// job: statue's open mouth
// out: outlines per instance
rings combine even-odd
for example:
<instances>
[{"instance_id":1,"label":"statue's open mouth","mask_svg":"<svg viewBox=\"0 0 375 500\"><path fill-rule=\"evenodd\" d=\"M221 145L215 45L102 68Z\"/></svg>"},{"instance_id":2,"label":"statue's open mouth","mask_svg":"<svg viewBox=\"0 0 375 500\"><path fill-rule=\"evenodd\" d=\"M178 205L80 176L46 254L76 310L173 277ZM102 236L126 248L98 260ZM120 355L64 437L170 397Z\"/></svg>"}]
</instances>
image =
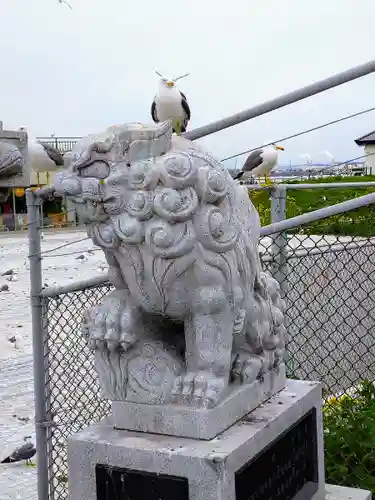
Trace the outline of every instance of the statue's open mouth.
<instances>
[{"instance_id":1,"label":"statue's open mouth","mask_svg":"<svg viewBox=\"0 0 375 500\"><path fill-rule=\"evenodd\" d=\"M103 199L96 196L85 196L83 197L73 197L72 201L77 207L77 211L79 215L83 222L100 222L105 220L109 217L105 210Z\"/></svg>"},{"instance_id":2,"label":"statue's open mouth","mask_svg":"<svg viewBox=\"0 0 375 500\"><path fill-rule=\"evenodd\" d=\"M114 215L121 212L122 203L121 199L113 195L102 196L104 195L83 194L82 196L76 197L72 200L77 206L77 210L81 213L84 218L89 217L91 221L106 220L110 215Z\"/></svg>"}]
</instances>

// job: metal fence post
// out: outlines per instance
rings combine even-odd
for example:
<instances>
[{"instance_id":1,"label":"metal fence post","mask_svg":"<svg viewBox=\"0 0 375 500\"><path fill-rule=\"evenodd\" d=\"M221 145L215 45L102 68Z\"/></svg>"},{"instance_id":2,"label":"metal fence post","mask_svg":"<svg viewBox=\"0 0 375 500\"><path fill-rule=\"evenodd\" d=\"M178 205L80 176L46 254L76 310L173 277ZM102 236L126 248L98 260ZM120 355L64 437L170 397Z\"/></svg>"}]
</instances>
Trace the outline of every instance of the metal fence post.
<instances>
[{"instance_id":1,"label":"metal fence post","mask_svg":"<svg viewBox=\"0 0 375 500\"><path fill-rule=\"evenodd\" d=\"M41 296L42 284L41 248L40 227L40 200L30 188L26 190L26 195L28 214L28 235L30 267L30 294L31 300L32 322L33 354L34 380L35 416L36 445L38 457L37 464L37 474L38 500L48 500L48 492L49 488L48 481L47 436L47 432L45 412L45 384L44 361L43 322L43 300Z\"/></svg>"},{"instance_id":2,"label":"metal fence post","mask_svg":"<svg viewBox=\"0 0 375 500\"><path fill-rule=\"evenodd\" d=\"M281 291L283 298L284 298L287 292L287 241L286 234L282 232L272 235L272 240L271 253L273 257L273 262L272 266L274 278L280 283ZM271 223L279 222L286 219L286 187L279 185L271 189Z\"/></svg>"},{"instance_id":3,"label":"metal fence post","mask_svg":"<svg viewBox=\"0 0 375 500\"><path fill-rule=\"evenodd\" d=\"M281 297L285 300L287 296L288 286L287 242L287 237L285 232L280 232L271 235L272 241L271 250L272 260L272 264L271 268L273 277L279 282ZM286 219L286 198L287 192L285 187L277 184L271 191L271 223L276 223ZM294 373L294 362L290 355L288 348L285 352L285 356L284 360L287 368L287 376ZM287 317L284 318L287 322Z\"/></svg>"}]
</instances>

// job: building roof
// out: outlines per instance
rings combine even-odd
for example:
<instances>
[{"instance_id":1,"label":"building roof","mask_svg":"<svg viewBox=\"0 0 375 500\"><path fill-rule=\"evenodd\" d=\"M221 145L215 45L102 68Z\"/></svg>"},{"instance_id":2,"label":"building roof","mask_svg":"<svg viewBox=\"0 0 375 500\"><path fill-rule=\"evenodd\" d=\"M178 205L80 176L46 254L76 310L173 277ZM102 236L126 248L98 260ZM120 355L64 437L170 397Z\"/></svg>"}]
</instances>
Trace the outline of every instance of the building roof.
<instances>
[{"instance_id":1,"label":"building roof","mask_svg":"<svg viewBox=\"0 0 375 500\"><path fill-rule=\"evenodd\" d=\"M375 144L375 130L374 130L355 140L355 143L359 146L365 145L368 144Z\"/></svg>"}]
</instances>

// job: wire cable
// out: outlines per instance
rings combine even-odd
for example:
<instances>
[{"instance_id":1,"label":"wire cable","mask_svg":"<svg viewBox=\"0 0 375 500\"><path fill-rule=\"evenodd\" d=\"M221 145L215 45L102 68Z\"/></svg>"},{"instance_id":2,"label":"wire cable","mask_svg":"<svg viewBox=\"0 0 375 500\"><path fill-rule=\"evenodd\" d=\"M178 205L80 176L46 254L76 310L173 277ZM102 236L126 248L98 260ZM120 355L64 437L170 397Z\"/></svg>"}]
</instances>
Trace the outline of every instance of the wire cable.
<instances>
[{"instance_id":1,"label":"wire cable","mask_svg":"<svg viewBox=\"0 0 375 500\"><path fill-rule=\"evenodd\" d=\"M368 109L334 120L306 130L294 134L266 144L265 144L260 147L265 147L270 145L276 143L284 142L293 138L301 136L306 134L326 127L364 114L368 113L372 111L375 111L375 107L373 107ZM253 148L237 154L232 155L221 160L222 161L226 161L243 155L259 149L259 145L258 147Z\"/></svg>"},{"instance_id":2,"label":"wire cable","mask_svg":"<svg viewBox=\"0 0 375 500\"><path fill-rule=\"evenodd\" d=\"M89 249L78 251L64 253L52 255L43 255L43 257L48 258L60 257L64 256L75 255L81 255L85 253L93 254L95 252L102 251L101 247L96 249Z\"/></svg>"},{"instance_id":3,"label":"wire cable","mask_svg":"<svg viewBox=\"0 0 375 500\"><path fill-rule=\"evenodd\" d=\"M39 222L40 223L42 219L42 217L41 216L40 219L31 221L29 221L26 224L22 225L22 228L27 229L30 225L35 224ZM62 212L56 215L73 213L74 212L75 214L76 210L75 209L71 209L65 212ZM47 228L42 227L39 229L53 229L50 227L45 227ZM49 218L47 217L43 217L44 218ZM54 213L53 215L55 215Z\"/></svg>"},{"instance_id":4,"label":"wire cable","mask_svg":"<svg viewBox=\"0 0 375 500\"><path fill-rule=\"evenodd\" d=\"M77 243L85 241L90 239L89 237L85 237L77 240L74 240L58 246L52 249L42 251L41 254L42 255L53 252L60 249L70 246Z\"/></svg>"}]
</instances>

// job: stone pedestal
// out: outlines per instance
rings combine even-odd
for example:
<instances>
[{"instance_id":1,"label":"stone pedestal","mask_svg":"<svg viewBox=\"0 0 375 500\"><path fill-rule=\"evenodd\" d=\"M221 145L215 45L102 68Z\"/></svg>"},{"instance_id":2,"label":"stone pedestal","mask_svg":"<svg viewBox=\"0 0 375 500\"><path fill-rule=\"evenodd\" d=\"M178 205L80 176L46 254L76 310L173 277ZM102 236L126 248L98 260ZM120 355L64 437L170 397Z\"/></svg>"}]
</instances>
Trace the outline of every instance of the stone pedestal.
<instances>
[{"instance_id":1,"label":"stone pedestal","mask_svg":"<svg viewBox=\"0 0 375 500\"><path fill-rule=\"evenodd\" d=\"M70 500L118 500L126 498L130 500L263 500L276 499L321 500L325 499L322 419L320 386L316 383L288 380L286 388L213 439L203 440L121 430L114 429L111 418L78 433L70 439L68 447L69 479Z\"/></svg>"},{"instance_id":2,"label":"stone pedestal","mask_svg":"<svg viewBox=\"0 0 375 500\"><path fill-rule=\"evenodd\" d=\"M344 487L332 485L326 485L326 493L325 500L371 500L372 497L371 492L366 490L353 488Z\"/></svg>"},{"instance_id":3,"label":"stone pedestal","mask_svg":"<svg viewBox=\"0 0 375 500\"><path fill-rule=\"evenodd\" d=\"M144 404L126 401L112 402L112 423L116 429L136 431L208 440L213 438L231 426L254 409L284 388L286 380L284 363L276 370L269 370L261 381L257 380L250 384L230 386L227 393L220 404L211 409L200 409L176 404L162 405L156 405Z\"/></svg>"}]
</instances>

